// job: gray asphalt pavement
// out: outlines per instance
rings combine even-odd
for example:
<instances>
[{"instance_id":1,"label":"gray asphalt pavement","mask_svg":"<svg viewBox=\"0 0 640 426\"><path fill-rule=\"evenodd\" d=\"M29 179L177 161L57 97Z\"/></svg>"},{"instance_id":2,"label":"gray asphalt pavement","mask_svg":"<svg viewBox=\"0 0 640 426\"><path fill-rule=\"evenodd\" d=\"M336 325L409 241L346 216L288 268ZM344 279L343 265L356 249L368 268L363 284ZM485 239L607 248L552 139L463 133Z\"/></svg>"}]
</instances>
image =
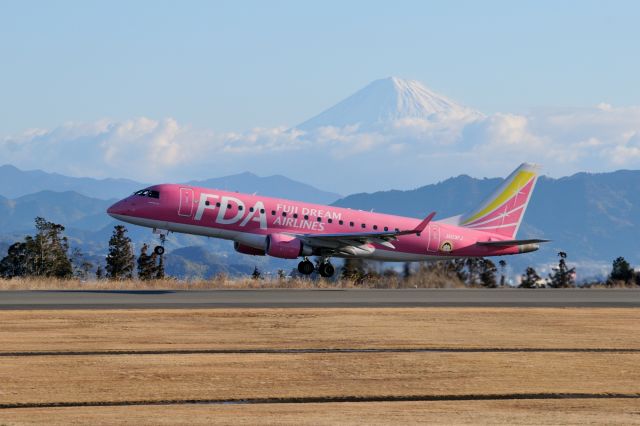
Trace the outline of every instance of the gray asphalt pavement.
<instances>
[{"instance_id":1,"label":"gray asphalt pavement","mask_svg":"<svg viewBox=\"0 0 640 426\"><path fill-rule=\"evenodd\" d=\"M128 291L85 290L81 291L0 291L0 310L19 309L152 309L163 308L182 309L205 308L267 308L312 307L324 308L337 307L550 307L618 307L629 308L640 307L640 289L540 289L532 290L510 289L410 289L396 290L340 289L305 290L295 289L174 291L170 290Z\"/></svg>"}]
</instances>

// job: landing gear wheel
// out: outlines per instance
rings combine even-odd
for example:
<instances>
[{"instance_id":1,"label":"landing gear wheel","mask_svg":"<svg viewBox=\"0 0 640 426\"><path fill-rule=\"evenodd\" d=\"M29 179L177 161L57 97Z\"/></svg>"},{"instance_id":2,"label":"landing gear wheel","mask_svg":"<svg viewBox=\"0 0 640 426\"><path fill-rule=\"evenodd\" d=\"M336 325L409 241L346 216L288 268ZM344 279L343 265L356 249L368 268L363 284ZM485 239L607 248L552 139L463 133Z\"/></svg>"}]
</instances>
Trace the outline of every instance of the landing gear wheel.
<instances>
[{"instance_id":1,"label":"landing gear wheel","mask_svg":"<svg viewBox=\"0 0 640 426\"><path fill-rule=\"evenodd\" d=\"M319 265L319 272L322 277L324 277L328 278L333 276L335 272L335 268L333 266L330 262L326 262Z\"/></svg>"},{"instance_id":2,"label":"landing gear wheel","mask_svg":"<svg viewBox=\"0 0 640 426\"><path fill-rule=\"evenodd\" d=\"M154 249L154 253L158 255L163 255L165 251L165 248L162 246L156 246Z\"/></svg>"},{"instance_id":3,"label":"landing gear wheel","mask_svg":"<svg viewBox=\"0 0 640 426\"><path fill-rule=\"evenodd\" d=\"M309 275L312 274L315 268L312 262L308 260L302 260L298 265L298 270L301 274L305 275Z\"/></svg>"}]
</instances>

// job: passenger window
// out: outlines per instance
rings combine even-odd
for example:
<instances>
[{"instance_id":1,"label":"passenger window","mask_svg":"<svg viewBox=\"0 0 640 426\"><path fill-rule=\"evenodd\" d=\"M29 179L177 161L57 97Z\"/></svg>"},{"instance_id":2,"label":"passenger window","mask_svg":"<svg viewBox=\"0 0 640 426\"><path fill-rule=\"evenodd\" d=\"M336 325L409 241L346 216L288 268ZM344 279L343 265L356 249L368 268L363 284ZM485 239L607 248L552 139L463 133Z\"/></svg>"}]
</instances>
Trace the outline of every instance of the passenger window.
<instances>
[{"instance_id":1,"label":"passenger window","mask_svg":"<svg viewBox=\"0 0 640 426\"><path fill-rule=\"evenodd\" d=\"M208 201L205 201L205 205L208 206L210 205L210 201L206 200Z\"/></svg>"},{"instance_id":2,"label":"passenger window","mask_svg":"<svg viewBox=\"0 0 640 426\"><path fill-rule=\"evenodd\" d=\"M307 220L309 219L309 216L308 215L304 215L304 219Z\"/></svg>"},{"instance_id":3,"label":"passenger window","mask_svg":"<svg viewBox=\"0 0 640 426\"><path fill-rule=\"evenodd\" d=\"M232 209L232 205L231 204L227 204L227 209Z\"/></svg>"},{"instance_id":4,"label":"passenger window","mask_svg":"<svg viewBox=\"0 0 640 426\"><path fill-rule=\"evenodd\" d=\"M221 205L220 201L219 203L218 201L216 204L216 207L220 207Z\"/></svg>"},{"instance_id":5,"label":"passenger window","mask_svg":"<svg viewBox=\"0 0 640 426\"><path fill-rule=\"evenodd\" d=\"M332 219L330 218L326 221L330 224L332 223Z\"/></svg>"},{"instance_id":6,"label":"passenger window","mask_svg":"<svg viewBox=\"0 0 640 426\"><path fill-rule=\"evenodd\" d=\"M355 226L354 225L354 222L350 222L349 225L351 227Z\"/></svg>"},{"instance_id":7,"label":"passenger window","mask_svg":"<svg viewBox=\"0 0 640 426\"><path fill-rule=\"evenodd\" d=\"M378 228L377 224L376 226L375 224L373 227L374 230L377 230Z\"/></svg>"},{"instance_id":8,"label":"passenger window","mask_svg":"<svg viewBox=\"0 0 640 426\"><path fill-rule=\"evenodd\" d=\"M388 227L386 225L384 228L385 233L386 232L388 231Z\"/></svg>"},{"instance_id":9,"label":"passenger window","mask_svg":"<svg viewBox=\"0 0 640 426\"><path fill-rule=\"evenodd\" d=\"M272 210L271 213L272 216L276 215L276 211L274 210Z\"/></svg>"},{"instance_id":10,"label":"passenger window","mask_svg":"<svg viewBox=\"0 0 640 426\"><path fill-rule=\"evenodd\" d=\"M297 212L296 214L295 212L293 215L294 218L297 218L298 216Z\"/></svg>"},{"instance_id":11,"label":"passenger window","mask_svg":"<svg viewBox=\"0 0 640 426\"><path fill-rule=\"evenodd\" d=\"M317 217L317 222L322 222L322 218L321 217Z\"/></svg>"},{"instance_id":12,"label":"passenger window","mask_svg":"<svg viewBox=\"0 0 640 426\"><path fill-rule=\"evenodd\" d=\"M287 213L286 212L282 212L282 216L285 217L287 216Z\"/></svg>"},{"instance_id":13,"label":"passenger window","mask_svg":"<svg viewBox=\"0 0 640 426\"><path fill-rule=\"evenodd\" d=\"M344 223L344 221L343 220L339 220L339 225L343 225Z\"/></svg>"},{"instance_id":14,"label":"passenger window","mask_svg":"<svg viewBox=\"0 0 640 426\"><path fill-rule=\"evenodd\" d=\"M364 230L366 228L366 224L362 223L364 224L361 224L361 226Z\"/></svg>"},{"instance_id":15,"label":"passenger window","mask_svg":"<svg viewBox=\"0 0 640 426\"><path fill-rule=\"evenodd\" d=\"M252 212L254 212L254 207L250 207L249 211Z\"/></svg>"},{"instance_id":16,"label":"passenger window","mask_svg":"<svg viewBox=\"0 0 640 426\"><path fill-rule=\"evenodd\" d=\"M260 209L260 213L263 214L265 213L265 209Z\"/></svg>"},{"instance_id":17,"label":"passenger window","mask_svg":"<svg viewBox=\"0 0 640 426\"><path fill-rule=\"evenodd\" d=\"M238 210L242 211L243 210L243 206L241 205L239 205L238 208Z\"/></svg>"}]
</instances>

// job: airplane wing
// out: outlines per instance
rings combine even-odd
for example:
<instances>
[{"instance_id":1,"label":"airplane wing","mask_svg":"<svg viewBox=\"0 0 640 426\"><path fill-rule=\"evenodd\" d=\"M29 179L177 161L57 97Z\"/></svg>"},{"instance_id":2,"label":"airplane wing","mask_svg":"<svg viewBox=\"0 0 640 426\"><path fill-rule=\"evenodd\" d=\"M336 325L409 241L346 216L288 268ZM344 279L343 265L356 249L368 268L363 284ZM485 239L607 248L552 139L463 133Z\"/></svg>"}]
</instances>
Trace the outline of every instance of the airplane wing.
<instances>
[{"instance_id":1,"label":"airplane wing","mask_svg":"<svg viewBox=\"0 0 640 426\"><path fill-rule=\"evenodd\" d=\"M365 233L364 232L326 234L291 234L302 240L309 246L333 249L337 249L344 246L348 246L359 245L369 243L376 243L395 250L395 246L389 241L397 240L398 236L414 234L422 232L437 213L432 212L412 230L403 230Z\"/></svg>"}]
</instances>

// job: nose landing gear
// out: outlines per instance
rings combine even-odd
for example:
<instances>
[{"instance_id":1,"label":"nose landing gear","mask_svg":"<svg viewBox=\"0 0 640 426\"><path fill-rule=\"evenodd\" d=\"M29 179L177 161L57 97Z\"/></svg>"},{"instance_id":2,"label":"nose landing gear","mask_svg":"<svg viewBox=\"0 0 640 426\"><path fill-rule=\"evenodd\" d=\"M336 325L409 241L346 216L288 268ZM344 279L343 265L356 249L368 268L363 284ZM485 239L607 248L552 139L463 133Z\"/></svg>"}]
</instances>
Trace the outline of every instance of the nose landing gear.
<instances>
[{"instance_id":1,"label":"nose landing gear","mask_svg":"<svg viewBox=\"0 0 640 426\"><path fill-rule=\"evenodd\" d=\"M154 247L154 253L158 255L159 256L163 255L165 251L165 247L164 247L166 239L166 234L161 232L158 232L158 230L154 229L154 233L159 233L160 245Z\"/></svg>"}]
</instances>

